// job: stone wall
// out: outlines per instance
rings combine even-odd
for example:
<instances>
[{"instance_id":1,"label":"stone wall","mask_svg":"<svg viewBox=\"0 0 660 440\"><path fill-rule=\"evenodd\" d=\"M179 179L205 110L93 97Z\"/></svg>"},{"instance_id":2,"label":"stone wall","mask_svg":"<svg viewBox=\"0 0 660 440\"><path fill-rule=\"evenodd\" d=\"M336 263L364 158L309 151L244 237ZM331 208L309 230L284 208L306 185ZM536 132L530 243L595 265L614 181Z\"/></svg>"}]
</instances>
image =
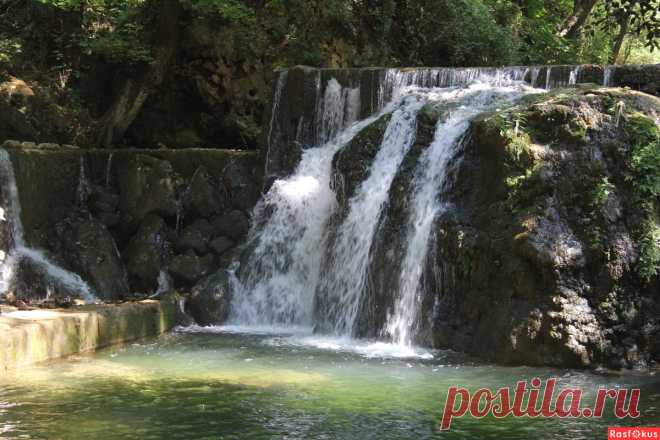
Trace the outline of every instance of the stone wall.
<instances>
[{"instance_id":1,"label":"stone wall","mask_svg":"<svg viewBox=\"0 0 660 440\"><path fill-rule=\"evenodd\" d=\"M45 250L53 261L82 277L102 300L119 300L153 293L166 286L187 289L203 278L229 263L231 253L247 234L250 212L260 195L262 167L257 152L203 149L175 150L87 150L57 145L8 142L4 146L9 151L19 191L26 242L29 246ZM18 276L25 281L17 288L25 297L38 298L45 294L44 285L27 281L33 278ZM21 269L30 274L29 267Z\"/></svg>"}]
</instances>

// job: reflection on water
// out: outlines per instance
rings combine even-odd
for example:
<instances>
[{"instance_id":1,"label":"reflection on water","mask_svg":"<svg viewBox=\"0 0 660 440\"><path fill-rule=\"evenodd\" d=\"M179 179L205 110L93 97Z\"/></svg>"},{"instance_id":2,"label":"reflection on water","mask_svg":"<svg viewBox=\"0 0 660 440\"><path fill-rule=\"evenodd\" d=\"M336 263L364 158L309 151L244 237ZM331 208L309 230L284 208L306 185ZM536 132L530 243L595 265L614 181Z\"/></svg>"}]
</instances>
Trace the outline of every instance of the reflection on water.
<instances>
[{"instance_id":1,"label":"reflection on water","mask_svg":"<svg viewBox=\"0 0 660 440\"><path fill-rule=\"evenodd\" d=\"M501 367L480 363L451 352L422 353L414 350L408 357L385 346L295 335L220 333L216 330L203 333L187 331L164 336L157 340L109 350L93 355L0 377L0 438L63 439L162 439L275 438L444 438L551 439L604 438L607 425L660 425L660 378L649 374L603 375L564 370ZM588 396L594 396L598 387L637 386L642 388L641 419L625 421L577 419L554 420L504 419L455 419L450 433L441 433L436 429L449 385L498 388L536 376L560 378L559 387L582 387Z\"/></svg>"}]
</instances>

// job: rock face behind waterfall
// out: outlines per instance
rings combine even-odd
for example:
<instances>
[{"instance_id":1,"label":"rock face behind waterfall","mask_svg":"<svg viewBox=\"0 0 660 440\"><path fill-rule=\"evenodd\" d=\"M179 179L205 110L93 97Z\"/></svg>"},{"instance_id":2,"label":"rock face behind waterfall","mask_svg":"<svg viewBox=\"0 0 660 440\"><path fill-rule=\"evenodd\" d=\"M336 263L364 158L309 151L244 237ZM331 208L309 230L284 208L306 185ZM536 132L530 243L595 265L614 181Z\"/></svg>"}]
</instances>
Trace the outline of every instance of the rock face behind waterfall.
<instances>
[{"instance_id":1,"label":"rock face behind waterfall","mask_svg":"<svg viewBox=\"0 0 660 440\"><path fill-rule=\"evenodd\" d=\"M658 196L660 145L658 134L659 100L649 95L618 89L555 91L548 96L531 97L513 109L484 116L473 123L450 194L456 209L438 219L425 274L426 296L422 318L432 327L430 344L476 354L499 362L583 367L587 366L640 367L652 365L660 360L660 304Z\"/></svg>"}]
</instances>

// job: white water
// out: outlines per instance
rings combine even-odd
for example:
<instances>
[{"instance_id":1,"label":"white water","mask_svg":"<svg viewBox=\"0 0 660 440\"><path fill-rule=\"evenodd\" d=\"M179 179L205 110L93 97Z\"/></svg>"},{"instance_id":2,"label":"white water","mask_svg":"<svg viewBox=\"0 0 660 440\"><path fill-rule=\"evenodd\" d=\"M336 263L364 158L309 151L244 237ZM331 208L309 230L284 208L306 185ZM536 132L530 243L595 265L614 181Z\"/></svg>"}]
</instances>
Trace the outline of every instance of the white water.
<instances>
[{"instance_id":1,"label":"white water","mask_svg":"<svg viewBox=\"0 0 660 440\"><path fill-rule=\"evenodd\" d=\"M28 259L37 265L50 282L63 287L68 291L76 292L87 302L93 302L97 301L91 289L78 275L60 267L49 260L41 250L28 247L24 240L23 226L21 220L21 210L20 199L12 164L9 155L6 150L0 148L0 170L5 177L3 184L5 189L4 195L6 206L4 211L9 213L6 217L9 223L10 239L10 249L4 261L0 263L0 292L5 292L9 290L14 282L14 276L18 265L21 259Z\"/></svg>"},{"instance_id":2,"label":"white water","mask_svg":"<svg viewBox=\"0 0 660 440\"><path fill-rule=\"evenodd\" d=\"M533 89L521 84L527 72L536 83L539 69L510 68L506 69L420 69L412 71L386 70L378 92L378 114L356 123L360 106L360 89L343 88L334 78L322 86L319 75L315 136L318 146L304 150L299 165L290 177L276 181L254 210L245 261L232 279L234 293L228 326L213 327L213 331L234 332L295 333L296 340L287 343L331 347L348 351L392 350L411 355L417 351L410 346L416 330L414 325L420 310L420 280L426 257L430 233L437 215L449 206L442 202L441 193L448 167L471 118L483 111L511 102ZM396 344L351 341L364 297L369 290L369 269L374 238L389 198L390 187L404 158L415 141L417 112L428 102L449 102L454 109L438 124L433 142L420 157L412 184L405 251L394 308L390 311L383 333ZM382 141L365 179L356 189L342 216L335 216L338 201L330 185L333 157L363 129L385 113L392 113ZM336 336L328 337L311 336L311 329L320 324L315 318L315 300L322 303L318 318ZM546 87L550 86L551 69L547 68ZM276 115L271 115L271 136ZM340 224L331 224L331 219L337 219Z\"/></svg>"},{"instance_id":3,"label":"white water","mask_svg":"<svg viewBox=\"0 0 660 440\"><path fill-rule=\"evenodd\" d=\"M511 103L533 89L516 83L512 79L509 86L493 86L489 82L487 77L484 82L480 82L465 88L432 93L429 99L433 101L459 103L458 107L437 124L433 142L420 157L411 186L412 199L405 242L407 246L399 277L399 295L395 303L393 312L388 316L385 332L398 345L412 345L423 293L420 283L425 265L431 231L437 216L450 207L439 197L447 178L448 168L460 145L459 141L469 126L470 119L476 115L499 105Z\"/></svg>"},{"instance_id":4,"label":"white water","mask_svg":"<svg viewBox=\"0 0 660 440\"><path fill-rule=\"evenodd\" d=\"M613 70L613 66L606 66L604 67L603 80L603 84L606 88L611 86L611 78Z\"/></svg>"},{"instance_id":5,"label":"white water","mask_svg":"<svg viewBox=\"0 0 660 440\"><path fill-rule=\"evenodd\" d=\"M569 75L569 79L568 84L571 85L576 85L578 80L581 67L582 66L575 66L571 71Z\"/></svg>"},{"instance_id":6,"label":"white water","mask_svg":"<svg viewBox=\"0 0 660 440\"><path fill-rule=\"evenodd\" d=\"M552 68L551 66L547 66L546 71L546 76L545 89L548 90L550 89L551 81L551 74Z\"/></svg>"},{"instance_id":7,"label":"white water","mask_svg":"<svg viewBox=\"0 0 660 440\"><path fill-rule=\"evenodd\" d=\"M341 131L337 136L321 146L306 149L295 172L289 178L276 180L253 212L253 222L248 239L248 246L254 246L247 265L241 269L239 280L235 282L236 293L231 307L230 322L246 325L261 325L312 326L314 299L313 293L318 282L320 266L327 237L327 225L336 204L335 194L330 188L331 167L334 154L364 128L378 117L372 116ZM345 97L355 95L355 91L347 92L337 89L338 83L331 80L325 95L330 98L323 104L323 114L331 116L335 121L321 126L320 138L328 138L335 131L340 118L334 116L347 108ZM348 118L341 117L345 124L349 122Z\"/></svg>"},{"instance_id":8,"label":"white water","mask_svg":"<svg viewBox=\"0 0 660 440\"><path fill-rule=\"evenodd\" d=\"M363 291L367 286L367 268L369 264L372 241L392 182L401 163L415 139L416 129L416 114L426 102L425 94L412 94L405 97L400 107L393 112L378 152L371 167L368 177L362 182L349 202L348 213L338 230L330 252L329 261L324 265L328 269L321 280L319 293L325 296L329 307L327 311L336 334L352 334Z\"/></svg>"}]
</instances>

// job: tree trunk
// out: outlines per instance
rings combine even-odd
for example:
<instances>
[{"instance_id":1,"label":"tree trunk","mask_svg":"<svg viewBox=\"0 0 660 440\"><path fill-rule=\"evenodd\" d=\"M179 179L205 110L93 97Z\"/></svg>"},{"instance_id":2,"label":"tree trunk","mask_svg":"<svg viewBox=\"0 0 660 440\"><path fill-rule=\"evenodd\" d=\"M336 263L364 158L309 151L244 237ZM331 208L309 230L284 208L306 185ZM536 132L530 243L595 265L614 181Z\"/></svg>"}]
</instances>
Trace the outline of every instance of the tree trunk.
<instances>
[{"instance_id":1,"label":"tree trunk","mask_svg":"<svg viewBox=\"0 0 660 440\"><path fill-rule=\"evenodd\" d=\"M567 18L562 25L558 35L562 37L575 38L579 33L597 2L597 0L574 0L574 6L572 15Z\"/></svg>"},{"instance_id":2,"label":"tree trunk","mask_svg":"<svg viewBox=\"0 0 660 440\"><path fill-rule=\"evenodd\" d=\"M101 119L98 142L99 146L108 147L121 140L130 126L136 118L148 97L163 81L168 67L171 63L176 53L179 39L179 20L181 13L181 8L178 0L155 0L150 4L156 8L156 20L152 46L153 62L136 75L125 79L115 99L106 113Z\"/></svg>"},{"instance_id":3,"label":"tree trunk","mask_svg":"<svg viewBox=\"0 0 660 440\"><path fill-rule=\"evenodd\" d=\"M625 17L620 25L620 29L615 41L615 44L612 51L610 62L616 65L619 58L620 51L624 41L628 29L629 21L628 17Z\"/></svg>"}]
</instances>

